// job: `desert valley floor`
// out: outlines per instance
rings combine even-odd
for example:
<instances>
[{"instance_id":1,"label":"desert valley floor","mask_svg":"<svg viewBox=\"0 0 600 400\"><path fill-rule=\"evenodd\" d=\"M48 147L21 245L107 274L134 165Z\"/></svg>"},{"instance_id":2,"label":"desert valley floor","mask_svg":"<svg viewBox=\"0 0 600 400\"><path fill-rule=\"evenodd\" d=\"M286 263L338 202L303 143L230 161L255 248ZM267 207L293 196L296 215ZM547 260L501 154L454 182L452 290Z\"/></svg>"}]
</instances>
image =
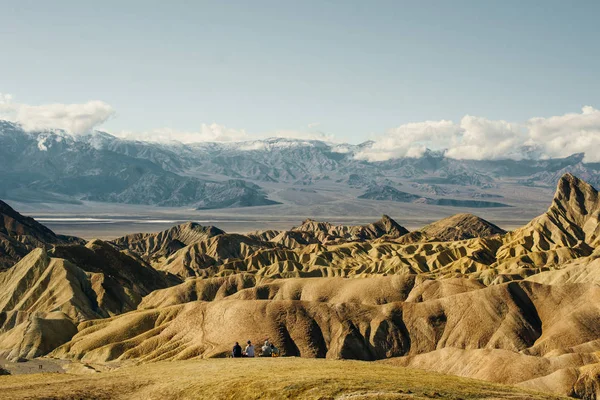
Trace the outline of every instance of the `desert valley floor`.
<instances>
[{"instance_id":1,"label":"desert valley floor","mask_svg":"<svg viewBox=\"0 0 600 400\"><path fill-rule=\"evenodd\" d=\"M309 219L292 229L228 233L218 227L187 221L156 233L129 234L109 241L61 235L0 202L0 352L7 370L15 375L0 376L3 398L103 399L114 398L379 398L383 399L426 398L595 398L600 392L600 195L592 186L568 173L561 178L548 210L519 228L500 226L470 214L458 214L410 230L386 215L374 223L355 225L335 224ZM283 357L272 359L224 359L235 341L260 343L268 338L281 350ZM42 373L20 375L42 365Z\"/></svg>"}]
</instances>

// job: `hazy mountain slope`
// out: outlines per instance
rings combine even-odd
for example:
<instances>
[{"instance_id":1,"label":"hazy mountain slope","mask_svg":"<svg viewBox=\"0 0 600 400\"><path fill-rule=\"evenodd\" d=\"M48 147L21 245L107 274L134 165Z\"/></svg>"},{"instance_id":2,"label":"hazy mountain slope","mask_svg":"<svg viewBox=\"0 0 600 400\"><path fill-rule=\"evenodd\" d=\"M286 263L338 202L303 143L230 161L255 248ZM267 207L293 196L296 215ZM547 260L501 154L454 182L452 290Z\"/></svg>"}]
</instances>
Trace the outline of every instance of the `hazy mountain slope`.
<instances>
[{"instance_id":1,"label":"hazy mountain slope","mask_svg":"<svg viewBox=\"0 0 600 400\"><path fill-rule=\"evenodd\" d=\"M421 203L425 204L458 207L475 208L498 207L509 207L509 205L504 203L479 200L455 199L446 198L434 199L400 191L388 185L378 186L380 185L372 185L362 194L357 198L364 199L387 201L392 201L406 203Z\"/></svg>"},{"instance_id":2,"label":"hazy mountain slope","mask_svg":"<svg viewBox=\"0 0 600 400\"><path fill-rule=\"evenodd\" d=\"M381 186L371 186L363 193L358 197L364 199L380 200L384 200L409 203L407 202L413 202L421 200L425 203L426 199L420 196L400 191L388 185Z\"/></svg>"},{"instance_id":3,"label":"hazy mountain slope","mask_svg":"<svg viewBox=\"0 0 600 400\"><path fill-rule=\"evenodd\" d=\"M517 190L505 191L513 185L553 186L564 172L574 172L595 184L600 182L600 164L585 164L581 155L551 160L502 160L488 161L456 160L444 157L443 152L428 151L420 158L404 158L370 163L355 156L372 145L372 141L357 145L328 143L321 141L276 138L234 143L154 143L121 139L100 131L74 136L58 130L39 132L25 132L20 126L0 120L0 166L3 172L0 182L0 198L29 202L73 203L83 200L167 206L192 206L203 209L273 205L281 202L299 206L288 198L267 198L276 190L318 185L317 194L326 201L335 201L359 187L367 189L361 199L419 202L434 205L470 208L497 207L520 202L527 197ZM501 202L485 200L505 193L515 197ZM398 191L401 181L408 184L405 191ZM330 184L335 185L335 192L330 191Z\"/></svg>"},{"instance_id":4,"label":"hazy mountain slope","mask_svg":"<svg viewBox=\"0 0 600 400\"><path fill-rule=\"evenodd\" d=\"M72 136L60 131L26 133L19 126L3 121L0 125L0 167L3 172L3 178L0 182L0 196L28 201L44 201L90 200L137 204L150 204L166 206L194 205L204 208L217 208L275 204L265 196L259 187L247 182L232 180L224 182L182 175L181 171L192 167L193 162L185 159L185 151L175 145L171 148L147 143L123 141L107 134L97 132L89 135Z\"/></svg>"}]
</instances>

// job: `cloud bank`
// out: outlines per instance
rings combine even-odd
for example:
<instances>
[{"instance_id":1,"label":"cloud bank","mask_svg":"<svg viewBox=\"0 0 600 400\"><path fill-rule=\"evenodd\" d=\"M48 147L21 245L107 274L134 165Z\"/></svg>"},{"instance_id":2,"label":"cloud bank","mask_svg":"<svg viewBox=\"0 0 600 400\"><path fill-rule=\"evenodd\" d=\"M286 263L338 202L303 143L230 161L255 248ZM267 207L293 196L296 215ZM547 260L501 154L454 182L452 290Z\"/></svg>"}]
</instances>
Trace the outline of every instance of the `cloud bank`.
<instances>
[{"instance_id":1,"label":"cloud bank","mask_svg":"<svg viewBox=\"0 0 600 400\"><path fill-rule=\"evenodd\" d=\"M405 124L389 130L383 135L375 139L373 145L355 154L356 158L371 161L382 161L403 157L421 157L427 149L444 150L447 157L458 159L491 160L503 159L546 158L566 157L575 153L585 153L585 162L600 162L600 111L590 106L585 106L580 113L571 113L547 118L539 117L522 122L513 123L502 120L492 120L482 117L466 115L457 123L447 120L422 122Z\"/></svg>"},{"instance_id":2,"label":"cloud bank","mask_svg":"<svg viewBox=\"0 0 600 400\"><path fill-rule=\"evenodd\" d=\"M182 131L169 128L160 128L155 130L142 132L128 131L123 131L113 134L118 137L131 140L138 140L156 142L167 142L176 141L184 143L213 142L234 142L250 140L251 138L244 129L239 130L228 128L222 125L214 123L210 124L201 124L199 131Z\"/></svg>"},{"instance_id":3,"label":"cloud bank","mask_svg":"<svg viewBox=\"0 0 600 400\"><path fill-rule=\"evenodd\" d=\"M80 104L62 104L58 103L34 106L15 102L10 94L0 94L0 119L7 120L18 123L27 131L39 131L55 129L60 129L73 134L80 134L89 132L103 123L115 114L114 109L109 105L101 101L91 101Z\"/></svg>"},{"instance_id":4,"label":"cloud bank","mask_svg":"<svg viewBox=\"0 0 600 400\"><path fill-rule=\"evenodd\" d=\"M88 133L98 128L111 117L115 115L115 110L107 103L100 101L91 101L80 104L61 104L31 105L15 102L10 94L0 94L0 120L6 120L20 124L23 129L31 132L52 130L59 129L75 135ZM215 123L210 124L202 123L197 131L182 131L166 127L145 131L130 131L112 132L115 136L126 139L156 142L169 142L176 141L184 143L217 142L233 142L248 141L272 137L311 140L334 141L334 136L315 130L319 123L312 123L307 125L308 130L280 130L250 135L243 129L234 129Z\"/></svg>"},{"instance_id":5,"label":"cloud bank","mask_svg":"<svg viewBox=\"0 0 600 400\"><path fill-rule=\"evenodd\" d=\"M566 157L575 153L585 153L585 162L600 162L600 110L586 105L581 111L557 116L532 118L523 122L512 122L467 115L457 122L446 120L408 123L389 130L375 139L373 144L355 154L355 158L370 161L381 161L404 157L421 157L427 149L444 151L445 155L450 158L483 160ZM31 105L15 102L11 95L0 93L0 118L19 123L26 131L41 131L59 129L75 135L91 132L116 114L114 108L102 101L91 101L79 104L59 104ZM134 140L161 142L178 141L184 143L217 142L236 142L258 140L272 137L293 139L316 140L336 143L333 151L344 153L351 151L338 138L316 129L321 123L314 122L299 130L282 130L252 134L243 129L234 129L216 123L200 125L199 130L185 131L163 128L145 132L125 131L112 134L118 137Z\"/></svg>"},{"instance_id":6,"label":"cloud bank","mask_svg":"<svg viewBox=\"0 0 600 400\"><path fill-rule=\"evenodd\" d=\"M188 144L192 143L215 142L223 143L230 142L237 142L259 140L270 138L303 139L304 140L319 140L329 142L334 142L336 137L321 132L317 132L294 130L280 130L255 134L249 134L245 129L234 129L215 123L210 124L201 124L199 131L181 131L168 128L162 128L145 132L123 131L113 134L118 137L131 140L140 140L154 142L165 142L176 141Z\"/></svg>"}]
</instances>

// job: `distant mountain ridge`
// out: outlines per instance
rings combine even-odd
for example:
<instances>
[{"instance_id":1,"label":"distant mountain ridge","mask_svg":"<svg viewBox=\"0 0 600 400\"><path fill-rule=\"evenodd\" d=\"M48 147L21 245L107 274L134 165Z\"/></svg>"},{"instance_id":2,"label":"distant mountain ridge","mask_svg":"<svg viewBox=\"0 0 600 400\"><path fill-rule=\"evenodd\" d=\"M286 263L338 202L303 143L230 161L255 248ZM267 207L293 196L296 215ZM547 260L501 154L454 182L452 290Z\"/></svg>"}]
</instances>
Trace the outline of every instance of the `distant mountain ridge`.
<instances>
[{"instance_id":1,"label":"distant mountain ridge","mask_svg":"<svg viewBox=\"0 0 600 400\"><path fill-rule=\"evenodd\" d=\"M373 185L368 188L366 192L359 196L360 199L367 199L383 201L391 201L405 203L418 203L434 205L438 205L456 207L476 208L503 207L510 207L509 205L504 203L480 200L443 198L439 199L434 199L400 191L388 185L378 186L380 185Z\"/></svg>"},{"instance_id":2,"label":"distant mountain ridge","mask_svg":"<svg viewBox=\"0 0 600 400\"><path fill-rule=\"evenodd\" d=\"M328 194L353 193L358 189L363 190L354 197L365 201L378 200L398 201L401 191L410 202L424 198L423 203L430 206L442 205L467 208L498 207L512 204L509 197L499 202L486 199L502 197L495 190L507 184L553 187L564 173L575 173L594 185L600 185L600 164L583 164L583 155L578 154L562 159L538 160L456 160L445 157L442 152L428 151L420 158L401 158L378 162L369 162L357 159L356 155L374 143L368 142L356 145L331 143L321 141L277 138L233 143L157 143L121 139L103 132L96 132L74 136L60 131L26 132L18 125L0 120L0 166L2 173L0 184L0 198L26 202L76 203L82 201L94 201L165 206L181 206L208 209L278 205L289 201L277 196L278 188L313 187L317 191L326 190ZM518 197L519 191L511 191Z\"/></svg>"}]
</instances>

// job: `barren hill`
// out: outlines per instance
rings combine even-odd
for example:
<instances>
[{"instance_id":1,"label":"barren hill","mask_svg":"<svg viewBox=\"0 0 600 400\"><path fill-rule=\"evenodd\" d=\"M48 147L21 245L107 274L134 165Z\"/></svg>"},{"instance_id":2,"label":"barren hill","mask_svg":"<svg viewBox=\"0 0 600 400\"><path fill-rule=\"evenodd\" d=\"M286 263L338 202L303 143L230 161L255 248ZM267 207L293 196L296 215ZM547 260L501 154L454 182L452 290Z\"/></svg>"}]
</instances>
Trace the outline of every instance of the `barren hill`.
<instances>
[{"instance_id":1,"label":"barren hill","mask_svg":"<svg viewBox=\"0 0 600 400\"><path fill-rule=\"evenodd\" d=\"M298 227L292 229L292 231L311 232L323 243L330 241L334 241L338 239L345 239L364 240L375 239L385 235L393 237L399 237L409 232L387 215L383 215L381 219L374 223L366 225L349 226L339 225L335 225L325 222L320 222L310 219L306 220Z\"/></svg>"},{"instance_id":2,"label":"barren hill","mask_svg":"<svg viewBox=\"0 0 600 400\"><path fill-rule=\"evenodd\" d=\"M503 229L481 218L471 214L456 214L456 215L437 221L424 227L420 231L427 236L443 241L453 241L469 239L477 237L484 237L496 235L500 235L506 233Z\"/></svg>"},{"instance_id":3,"label":"barren hill","mask_svg":"<svg viewBox=\"0 0 600 400\"><path fill-rule=\"evenodd\" d=\"M51 250L51 258L43 248L34 250L12 267L0 274L0 352L12 359L44 355L69 339L77 332L76 326L81 321L107 317L135 309L144 296L153 291L180 282L176 278L167 276L118 251L109 245L100 241L93 241L85 245L57 246Z\"/></svg>"},{"instance_id":4,"label":"barren hill","mask_svg":"<svg viewBox=\"0 0 600 400\"><path fill-rule=\"evenodd\" d=\"M153 261L167 257L183 247L211 237L226 233L219 229L211 226L205 227L193 222L179 225L164 231L150 234L146 233L130 234L112 241L117 247L130 250L138 254L148 261Z\"/></svg>"},{"instance_id":5,"label":"barren hill","mask_svg":"<svg viewBox=\"0 0 600 400\"><path fill-rule=\"evenodd\" d=\"M48 228L29 217L23 216L17 212L7 204L0 200L0 271L11 266L34 248L49 248L53 245L71 243L86 243L83 240L69 236L57 235Z\"/></svg>"}]
</instances>

